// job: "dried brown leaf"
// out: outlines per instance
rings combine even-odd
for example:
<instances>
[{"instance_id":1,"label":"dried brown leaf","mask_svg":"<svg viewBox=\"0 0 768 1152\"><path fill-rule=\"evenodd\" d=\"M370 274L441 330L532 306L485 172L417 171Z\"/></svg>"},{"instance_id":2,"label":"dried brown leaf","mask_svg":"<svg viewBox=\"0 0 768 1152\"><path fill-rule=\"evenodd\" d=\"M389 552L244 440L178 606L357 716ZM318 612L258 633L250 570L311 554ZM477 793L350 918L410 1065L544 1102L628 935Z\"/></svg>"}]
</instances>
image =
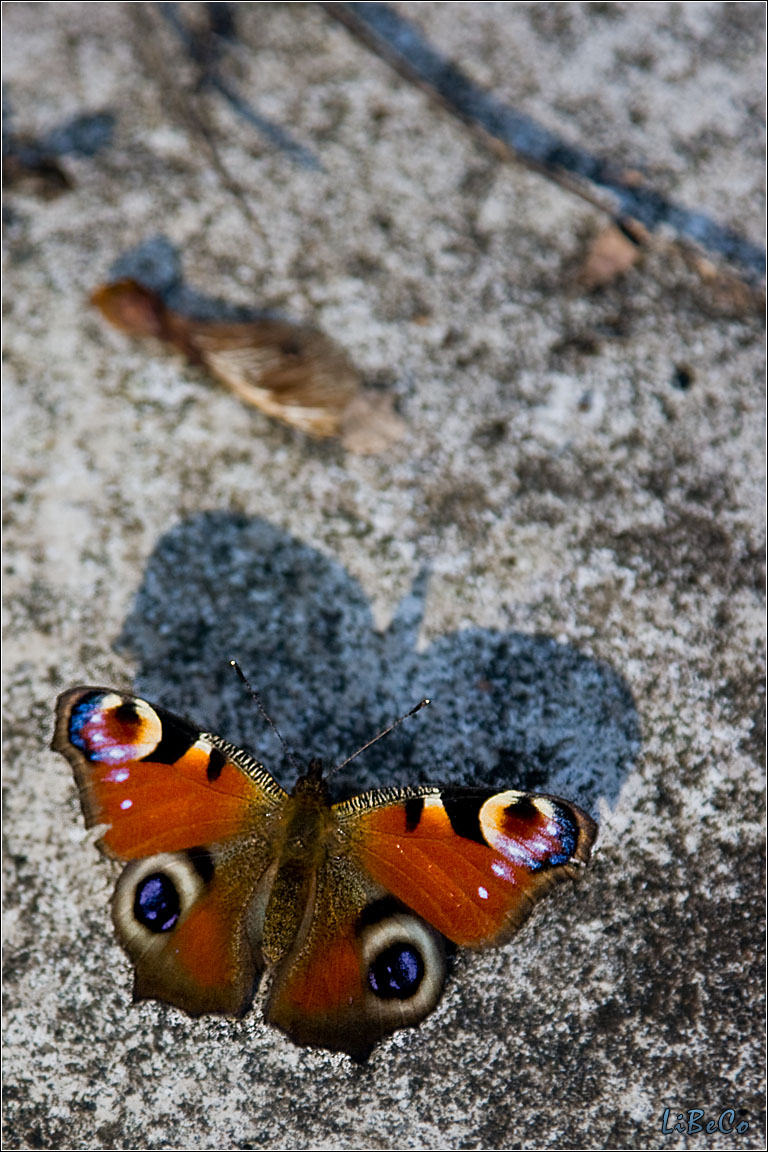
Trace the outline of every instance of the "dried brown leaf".
<instances>
[{"instance_id":1,"label":"dried brown leaf","mask_svg":"<svg viewBox=\"0 0 768 1152\"><path fill-rule=\"evenodd\" d=\"M616 226L612 224L596 235L589 249L577 276L578 283L588 291L608 285L631 269L638 259L641 249Z\"/></svg>"},{"instance_id":2,"label":"dried brown leaf","mask_svg":"<svg viewBox=\"0 0 768 1152\"><path fill-rule=\"evenodd\" d=\"M279 320L261 319L240 323L191 319L167 308L158 295L127 278L98 288L90 299L114 326L135 336L158 338L184 354L191 362L201 364L244 401L316 438L340 438L345 448L360 455L382 452L402 436L405 426L394 410L391 396L362 389L358 371L343 350L325 334L310 327Z\"/></svg>"}]
</instances>

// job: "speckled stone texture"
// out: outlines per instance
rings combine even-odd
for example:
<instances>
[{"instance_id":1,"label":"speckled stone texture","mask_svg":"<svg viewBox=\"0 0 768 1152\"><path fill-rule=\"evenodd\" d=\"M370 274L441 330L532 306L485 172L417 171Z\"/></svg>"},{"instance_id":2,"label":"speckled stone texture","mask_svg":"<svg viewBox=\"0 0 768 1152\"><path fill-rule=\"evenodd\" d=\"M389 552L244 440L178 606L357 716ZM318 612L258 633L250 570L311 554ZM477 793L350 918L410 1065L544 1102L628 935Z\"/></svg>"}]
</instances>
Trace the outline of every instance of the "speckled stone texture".
<instances>
[{"instance_id":1,"label":"speckled stone texture","mask_svg":"<svg viewBox=\"0 0 768 1152\"><path fill-rule=\"evenodd\" d=\"M5 193L3 434L5 446L5 1146L9 1148L764 1148L763 1102L763 307L737 285L701 279L689 258L660 235L629 274L589 294L579 287L578 267L605 220L587 204L517 164L500 162L464 126L395 74L316 5L242 4L212 66L225 87L205 86L180 31L203 26L206 5L5 4L2 12L10 139L47 143L70 187L18 180ZM158 1004L130 1005L131 968L112 937L108 903L117 869L99 857L83 825L69 768L48 749L56 693L77 682L130 687L253 750L289 785L292 771L226 663L234 655L261 690L275 721L301 753L336 760L426 694L435 704L342 773L339 790L422 782L508 784L557 791L589 806L602 825L594 861L581 883L547 902L506 948L459 956L440 1007L423 1025L386 1040L361 1069L342 1056L300 1049L262 1023L259 1001L243 1021L195 1020ZM394 7L476 83L556 133L645 174L661 193L763 242L764 6L755 4L401 4ZM372 386L393 391L409 433L386 457L358 458L271 421L175 358L110 330L86 302L91 290L125 260L174 291L313 321L345 346ZM746 1133L662 1134L664 1109L716 1119L729 1108ZM87 141L70 139L72 122L100 129Z\"/></svg>"}]
</instances>

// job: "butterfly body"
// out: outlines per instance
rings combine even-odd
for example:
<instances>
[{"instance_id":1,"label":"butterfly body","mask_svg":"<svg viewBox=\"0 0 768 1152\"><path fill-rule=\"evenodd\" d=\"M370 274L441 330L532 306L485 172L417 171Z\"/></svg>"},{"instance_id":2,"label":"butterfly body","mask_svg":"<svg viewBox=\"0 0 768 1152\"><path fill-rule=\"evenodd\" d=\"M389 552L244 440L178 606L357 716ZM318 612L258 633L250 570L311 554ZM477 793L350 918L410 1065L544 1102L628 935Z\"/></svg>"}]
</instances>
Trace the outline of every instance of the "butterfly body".
<instances>
[{"instance_id":1,"label":"butterfly body","mask_svg":"<svg viewBox=\"0 0 768 1152\"><path fill-rule=\"evenodd\" d=\"M110 689L81 687L60 696L53 746L72 763L87 825L105 827L99 845L104 853L126 863L113 896L113 919L119 939L135 966L134 997L167 1001L194 1015L212 1012L240 1015L247 1009L264 968L273 974L265 1016L298 1042L343 1051L363 1060L382 1036L423 1019L438 1002L446 976L446 951L450 944L482 947L506 941L538 900L555 882L573 876L587 859L597 828L587 815L561 799L512 791L423 787L379 790L333 804L319 762L314 759L289 794L248 754L160 708Z\"/></svg>"}]
</instances>

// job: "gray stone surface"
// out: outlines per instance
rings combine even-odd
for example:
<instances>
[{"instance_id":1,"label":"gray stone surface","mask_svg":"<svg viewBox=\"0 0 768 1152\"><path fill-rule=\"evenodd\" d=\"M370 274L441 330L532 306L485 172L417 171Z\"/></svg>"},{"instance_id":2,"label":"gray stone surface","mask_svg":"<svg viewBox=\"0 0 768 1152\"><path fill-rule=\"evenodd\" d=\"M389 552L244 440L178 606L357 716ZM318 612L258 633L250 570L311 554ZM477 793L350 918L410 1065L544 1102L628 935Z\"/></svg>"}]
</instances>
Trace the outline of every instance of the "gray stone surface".
<instances>
[{"instance_id":1,"label":"gray stone surface","mask_svg":"<svg viewBox=\"0 0 768 1152\"><path fill-rule=\"evenodd\" d=\"M71 190L47 200L22 183L7 193L5 240L5 1139L7 1148L764 1148L762 911L763 349L761 310L736 288L705 282L663 237L624 279L586 295L573 277L588 241L604 224L590 207L517 165L498 163L466 130L366 51L316 5L238 5L238 34L217 67L262 127L212 91L191 95L197 71L159 5L10 3L4 6L5 85L15 134L57 141ZM286 734L303 753L340 758L383 721L430 694L434 707L345 771L342 786L478 780L552 788L587 803L601 820L598 850L583 883L544 906L508 947L460 957L440 1007L421 1027L389 1038L362 1069L340 1056L299 1049L263 1024L258 1005L243 1021L193 1020L158 1004L130 1007L130 967L112 937L107 903L115 874L85 834L68 766L48 750L55 694L78 681L133 687L260 753L287 784L291 774L225 663L237 655ZM477 82L566 138L646 171L662 192L761 243L763 231L764 6L754 4L425 4L396 6ZM263 305L318 324L345 346L373 385L393 389L410 432L385 458L356 458L270 421L177 360L110 331L85 303L92 288L137 249L152 273L235 306ZM745 1135L662 1135L663 1110L736 1111ZM107 112L115 117L108 146L74 151L58 131L75 117ZM192 112L204 109L226 178L216 168ZM180 20L202 21L205 6L178 5Z\"/></svg>"}]
</instances>

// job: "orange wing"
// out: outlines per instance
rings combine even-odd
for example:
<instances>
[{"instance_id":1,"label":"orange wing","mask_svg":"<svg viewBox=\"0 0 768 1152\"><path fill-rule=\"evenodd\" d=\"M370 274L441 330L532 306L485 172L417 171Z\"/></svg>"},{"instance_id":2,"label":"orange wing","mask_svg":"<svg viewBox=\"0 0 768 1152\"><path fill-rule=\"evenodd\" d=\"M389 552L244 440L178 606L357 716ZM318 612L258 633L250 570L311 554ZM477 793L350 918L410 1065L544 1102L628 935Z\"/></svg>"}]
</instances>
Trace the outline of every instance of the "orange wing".
<instances>
[{"instance_id":1,"label":"orange wing","mask_svg":"<svg viewBox=\"0 0 768 1152\"><path fill-rule=\"evenodd\" d=\"M107 689L77 687L60 696L53 747L71 762L80 791L82 807L87 826L108 825L99 845L107 855L125 860L219 843L259 825L264 813L288 797L261 765L223 741L202 735L185 721L142 700Z\"/></svg>"},{"instance_id":2,"label":"orange wing","mask_svg":"<svg viewBox=\"0 0 768 1152\"><path fill-rule=\"evenodd\" d=\"M438 932L391 897L345 856L330 857L318 873L311 919L290 952L276 968L266 1012L267 1020L286 1031L295 1042L343 1051L362 1062L378 1040L397 1029L418 1024L437 1005L446 977L444 940Z\"/></svg>"},{"instance_id":3,"label":"orange wing","mask_svg":"<svg viewBox=\"0 0 768 1152\"><path fill-rule=\"evenodd\" d=\"M506 940L530 913L535 902L559 881L575 875L579 867L587 862L597 829L589 815L559 798L513 791L494 793L469 789L423 789L407 792L399 798L392 792L367 793L333 809L351 839L351 856L381 885L456 944L477 947Z\"/></svg>"},{"instance_id":4,"label":"orange wing","mask_svg":"<svg viewBox=\"0 0 768 1152\"><path fill-rule=\"evenodd\" d=\"M98 846L108 855L129 862L119 878L112 903L113 920L121 943L135 965L134 999L154 998L173 1004L194 1015L210 1012L239 1014L249 1005L263 962L260 945L276 833L287 795L264 769L247 755L215 737L201 734L185 721L138 698L103 688L79 687L60 696L53 745L73 766L87 826L107 826Z\"/></svg>"}]
</instances>

